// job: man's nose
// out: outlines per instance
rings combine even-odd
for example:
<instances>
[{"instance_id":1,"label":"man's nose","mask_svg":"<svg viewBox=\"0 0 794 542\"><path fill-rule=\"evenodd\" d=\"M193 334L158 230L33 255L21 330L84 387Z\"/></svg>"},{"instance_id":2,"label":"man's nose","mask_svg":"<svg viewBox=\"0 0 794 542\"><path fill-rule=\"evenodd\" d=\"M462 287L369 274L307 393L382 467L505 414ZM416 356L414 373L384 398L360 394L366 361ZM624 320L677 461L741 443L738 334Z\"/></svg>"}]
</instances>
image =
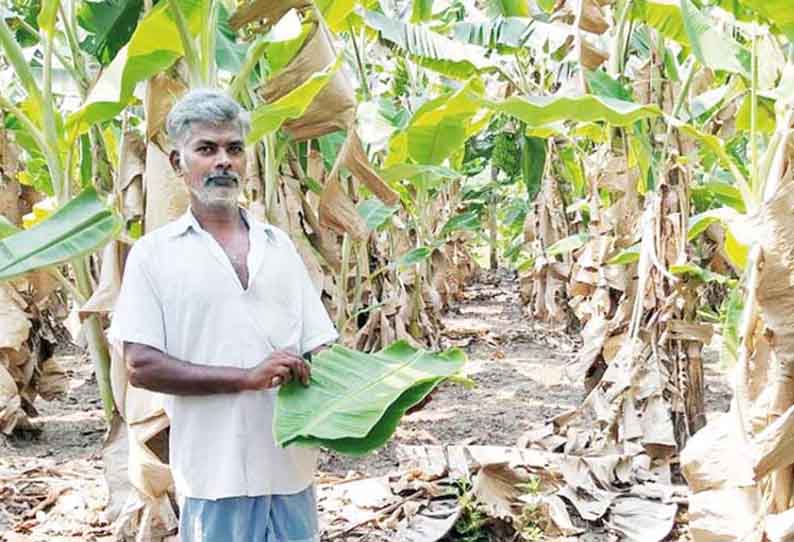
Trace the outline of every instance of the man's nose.
<instances>
[{"instance_id":1,"label":"man's nose","mask_svg":"<svg viewBox=\"0 0 794 542\"><path fill-rule=\"evenodd\" d=\"M215 165L217 169L227 170L231 168L231 159L230 155L227 150L220 146L216 155Z\"/></svg>"}]
</instances>

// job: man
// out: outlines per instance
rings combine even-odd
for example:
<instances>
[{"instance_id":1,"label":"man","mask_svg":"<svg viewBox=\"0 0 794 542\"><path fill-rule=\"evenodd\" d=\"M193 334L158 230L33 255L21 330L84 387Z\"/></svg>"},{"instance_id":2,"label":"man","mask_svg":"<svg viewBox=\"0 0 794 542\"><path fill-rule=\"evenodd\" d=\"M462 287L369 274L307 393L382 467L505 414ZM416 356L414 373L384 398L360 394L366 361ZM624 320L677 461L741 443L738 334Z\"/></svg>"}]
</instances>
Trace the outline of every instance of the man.
<instances>
[{"instance_id":1,"label":"man","mask_svg":"<svg viewBox=\"0 0 794 542\"><path fill-rule=\"evenodd\" d=\"M244 141L248 128L247 116L237 103L218 91L194 90L181 99L169 114L166 127L175 149L169 157L174 170L183 177L190 192L190 208L181 218L139 239L130 251L110 333L112 339L123 343L130 384L167 395L166 410L170 420L170 462L181 506L180 542L306 542L319 540L314 492L312 484L317 451L303 448L277 448L271 430L276 387L293 379L309 385L310 367L301 356L337 339L336 332L296 250L286 234L253 218L237 205L246 166Z\"/></svg>"}]
</instances>

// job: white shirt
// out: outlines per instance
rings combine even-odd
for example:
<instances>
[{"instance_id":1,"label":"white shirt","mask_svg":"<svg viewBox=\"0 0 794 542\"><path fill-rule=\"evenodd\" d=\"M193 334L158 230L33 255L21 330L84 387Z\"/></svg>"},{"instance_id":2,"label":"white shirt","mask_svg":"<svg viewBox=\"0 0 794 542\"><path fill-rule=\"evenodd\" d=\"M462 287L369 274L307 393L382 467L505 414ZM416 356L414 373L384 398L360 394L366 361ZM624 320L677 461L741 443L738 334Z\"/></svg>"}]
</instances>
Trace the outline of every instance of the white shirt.
<instances>
[{"instance_id":1,"label":"white shirt","mask_svg":"<svg viewBox=\"0 0 794 542\"><path fill-rule=\"evenodd\" d=\"M265 360L274 349L303 354L338 337L305 267L289 237L283 231L260 222L243 211L249 226L250 247L248 257L249 287L245 290L224 251L211 235L202 229L190 210L179 219L138 239L129 253L109 335L112 340L147 344L183 361L205 365L250 368ZM170 463L179 496L210 499L230 497L298 493L312 484L318 451L299 447L277 448L271 431L276 389L229 394L185 396L166 395L165 409L170 421Z\"/></svg>"}]
</instances>

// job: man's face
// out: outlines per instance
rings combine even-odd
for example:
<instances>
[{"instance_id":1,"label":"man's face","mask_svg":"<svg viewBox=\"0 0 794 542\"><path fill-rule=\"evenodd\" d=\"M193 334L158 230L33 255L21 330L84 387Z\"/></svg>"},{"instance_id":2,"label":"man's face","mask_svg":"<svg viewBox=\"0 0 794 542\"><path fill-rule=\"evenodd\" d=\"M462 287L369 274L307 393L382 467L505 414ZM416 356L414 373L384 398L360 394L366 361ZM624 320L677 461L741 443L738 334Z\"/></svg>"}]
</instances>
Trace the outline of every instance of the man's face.
<instances>
[{"instance_id":1,"label":"man's face","mask_svg":"<svg viewBox=\"0 0 794 542\"><path fill-rule=\"evenodd\" d=\"M236 208L246 168L246 158L243 138L238 123L232 123L217 125L202 123L195 123L190 126L190 132L184 142L177 166L184 175L185 181L190 191L196 200L206 207Z\"/></svg>"}]
</instances>

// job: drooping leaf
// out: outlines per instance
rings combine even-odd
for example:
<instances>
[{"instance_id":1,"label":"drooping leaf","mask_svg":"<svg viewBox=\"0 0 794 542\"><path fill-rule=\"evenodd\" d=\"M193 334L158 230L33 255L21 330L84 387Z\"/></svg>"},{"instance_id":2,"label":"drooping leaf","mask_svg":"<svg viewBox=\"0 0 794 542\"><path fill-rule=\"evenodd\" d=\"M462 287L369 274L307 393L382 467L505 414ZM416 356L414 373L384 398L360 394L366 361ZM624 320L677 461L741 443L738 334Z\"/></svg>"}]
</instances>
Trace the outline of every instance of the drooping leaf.
<instances>
[{"instance_id":1,"label":"drooping leaf","mask_svg":"<svg viewBox=\"0 0 794 542\"><path fill-rule=\"evenodd\" d=\"M122 226L122 220L98 197L94 188L88 188L61 208L46 220L30 229L13 234L0 240L0 280L5 280L29 271L64 263L79 256L94 252L116 234Z\"/></svg>"},{"instance_id":2,"label":"drooping leaf","mask_svg":"<svg viewBox=\"0 0 794 542\"><path fill-rule=\"evenodd\" d=\"M339 68L343 58L341 54L336 61L324 70L314 74L296 88L272 103L263 105L252 112L251 117L251 128L247 138L248 145L257 141L262 137L279 129L282 124L288 120L300 117L306 110L320 91L324 88Z\"/></svg>"},{"instance_id":3,"label":"drooping leaf","mask_svg":"<svg viewBox=\"0 0 794 542\"><path fill-rule=\"evenodd\" d=\"M684 26L691 44L693 53L703 66L716 70L723 70L740 74L748 78L751 74L751 57L750 52L729 36L725 35L713 22L700 12L690 0L681 0L681 10L684 22Z\"/></svg>"},{"instance_id":4,"label":"drooping leaf","mask_svg":"<svg viewBox=\"0 0 794 542\"><path fill-rule=\"evenodd\" d=\"M476 231L482 229L482 225L479 214L475 210L470 210L456 215L449 219L447 223L443 227L440 233L442 236L457 231Z\"/></svg>"},{"instance_id":5,"label":"drooping leaf","mask_svg":"<svg viewBox=\"0 0 794 542\"><path fill-rule=\"evenodd\" d=\"M669 118L668 121L682 133L695 139L715 154L721 165L732 173L743 198L747 202L752 201L750 189L746 179L741 172L735 159L728 151L725 144L722 139L715 135L702 132L690 124L684 123L675 119Z\"/></svg>"},{"instance_id":6,"label":"drooping leaf","mask_svg":"<svg viewBox=\"0 0 794 542\"><path fill-rule=\"evenodd\" d=\"M453 78L462 79L467 79L481 71L492 67L491 63L483 56L481 49L450 39L419 24L404 23L376 12L364 10L364 21L371 28L378 31L383 39L393 43L414 57L418 64Z\"/></svg>"},{"instance_id":7,"label":"drooping leaf","mask_svg":"<svg viewBox=\"0 0 794 542\"><path fill-rule=\"evenodd\" d=\"M746 206L741 194L737 187L729 183L716 180L712 180L692 188L693 194L700 193L710 196L719 203L731 207L741 213L746 213Z\"/></svg>"},{"instance_id":8,"label":"drooping leaf","mask_svg":"<svg viewBox=\"0 0 794 542\"><path fill-rule=\"evenodd\" d=\"M401 256L397 260L397 265L401 267L406 267L420 263L428 258L432 253L432 249L428 247L420 247L413 249Z\"/></svg>"},{"instance_id":9,"label":"drooping leaf","mask_svg":"<svg viewBox=\"0 0 794 542\"><path fill-rule=\"evenodd\" d=\"M717 211L708 211L692 216L689 221L687 239L691 241L701 235L711 224L722 222L723 218L721 214Z\"/></svg>"},{"instance_id":10,"label":"drooping leaf","mask_svg":"<svg viewBox=\"0 0 794 542\"><path fill-rule=\"evenodd\" d=\"M402 416L410 407L419 402L441 382L459 372L465 362L465 355L457 348L436 354L414 349L405 342L400 341L375 354L364 354L339 346L334 346L313 358L311 384L307 389L294 381L280 388L276 402L273 430L276 443L281 446L294 445L316 447L327 447L346 454L362 455L381 447L388 441Z\"/></svg>"},{"instance_id":11,"label":"drooping leaf","mask_svg":"<svg viewBox=\"0 0 794 542\"><path fill-rule=\"evenodd\" d=\"M590 237L590 235L586 233L582 233L578 234L575 234L558 241L549 247L546 252L550 256L554 256L566 254L583 247Z\"/></svg>"},{"instance_id":12,"label":"drooping leaf","mask_svg":"<svg viewBox=\"0 0 794 542\"><path fill-rule=\"evenodd\" d=\"M538 127L561 121L587 122L604 121L613 126L628 126L640 120L660 116L661 112L656 105L640 105L635 103L589 95L579 97L553 96L512 97L500 102L482 99L483 103L494 110L513 116L524 122L530 127Z\"/></svg>"},{"instance_id":13,"label":"drooping leaf","mask_svg":"<svg viewBox=\"0 0 794 542\"><path fill-rule=\"evenodd\" d=\"M610 98L627 102L633 102L631 94L621 83L613 78L603 70L585 70L585 77L591 93L604 98Z\"/></svg>"},{"instance_id":14,"label":"drooping leaf","mask_svg":"<svg viewBox=\"0 0 794 542\"><path fill-rule=\"evenodd\" d=\"M81 48L96 58L103 66L109 64L123 46L127 44L137 26L143 7L143 0L110 0L92 1L88 0L82 3L77 13L77 20L80 25L87 33L86 38L79 44Z\"/></svg>"},{"instance_id":15,"label":"drooping leaf","mask_svg":"<svg viewBox=\"0 0 794 542\"><path fill-rule=\"evenodd\" d=\"M641 21L660 32L665 37L677 42L681 45L688 48L690 43L684 24L684 19L678 1L662 0L634 0L630 12L632 19Z\"/></svg>"},{"instance_id":16,"label":"drooping leaf","mask_svg":"<svg viewBox=\"0 0 794 542\"><path fill-rule=\"evenodd\" d=\"M376 230L385 225L388 221L398 210L398 206L388 206L377 198L371 198L361 202L357 208L359 213L365 221L369 230Z\"/></svg>"},{"instance_id":17,"label":"drooping leaf","mask_svg":"<svg viewBox=\"0 0 794 542\"><path fill-rule=\"evenodd\" d=\"M668 268L671 274L681 276L687 276L687 275L695 277L704 283L715 282L719 284L729 284L733 279L701 267L699 265L692 263L686 263L688 264L676 265L672 265Z\"/></svg>"},{"instance_id":18,"label":"drooping leaf","mask_svg":"<svg viewBox=\"0 0 794 542\"><path fill-rule=\"evenodd\" d=\"M185 53L170 6L170 2L160 2L139 23L128 44L121 49L112 61L102 72L81 109L71 115L67 123L67 130L71 138L75 138L85 132L95 123L113 118L130 102L136 85L169 67ZM207 9L206 3L210 0L175 0L187 22L190 33L196 35L204 23L203 16Z\"/></svg>"},{"instance_id":19,"label":"drooping leaf","mask_svg":"<svg viewBox=\"0 0 794 542\"><path fill-rule=\"evenodd\" d=\"M613 265L627 265L638 262L640 258L640 244L638 243L620 251L619 253L607 261L608 264Z\"/></svg>"}]
</instances>

